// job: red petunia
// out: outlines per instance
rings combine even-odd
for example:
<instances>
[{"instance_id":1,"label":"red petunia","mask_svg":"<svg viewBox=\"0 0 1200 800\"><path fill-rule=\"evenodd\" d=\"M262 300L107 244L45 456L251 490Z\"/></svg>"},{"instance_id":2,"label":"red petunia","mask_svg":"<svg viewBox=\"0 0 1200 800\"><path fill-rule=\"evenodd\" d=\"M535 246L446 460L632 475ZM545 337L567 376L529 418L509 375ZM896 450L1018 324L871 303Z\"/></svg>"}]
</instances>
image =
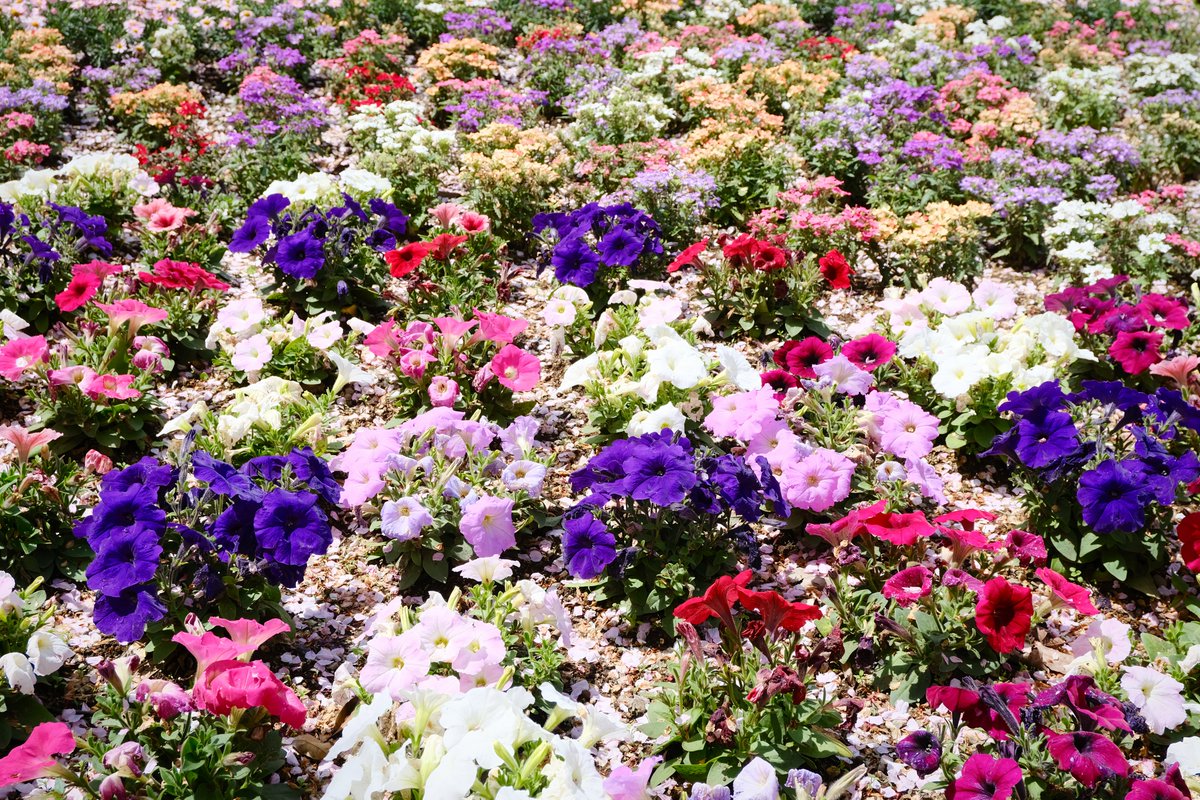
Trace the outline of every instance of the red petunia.
<instances>
[{"instance_id":1,"label":"red petunia","mask_svg":"<svg viewBox=\"0 0 1200 800\"><path fill-rule=\"evenodd\" d=\"M976 609L976 625L994 650L1002 655L1022 649L1031 627L1033 612L1032 592L1026 587L1013 584L998 576L988 581L979 593Z\"/></svg>"},{"instance_id":2,"label":"red petunia","mask_svg":"<svg viewBox=\"0 0 1200 800\"><path fill-rule=\"evenodd\" d=\"M725 626L731 630L736 630L732 616L732 606L737 601L740 590L750 581L752 574L751 570L746 570L734 577L723 576L716 579L705 592L703 596L689 599L675 608L674 616L695 625L701 624L713 616L717 616Z\"/></svg>"},{"instance_id":3,"label":"red petunia","mask_svg":"<svg viewBox=\"0 0 1200 800\"><path fill-rule=\"evenodd\" d=\"M1181 554L1183 562L1188 569L1194 573L1200 574L1200 512L1193 512L1184 517L1177 529L1178 538L1181 544Z\"/></svg>"},{"instance_id":4,"label":"red petunia","mask_svg":"<svg viewBox=\"0 0 1200 800\"><path fill-rule=\"evenodd\" d=\"M833 289L847 289L851 287L850 277L854 272L843 255L838 250L830 250L827 254L819 259L818 263L821 273Z\"/></svg>"},{"instance_id":5,"label":"red petunia","mask_svg":"<svg viewBox=\"0 0 1200 800\"><path fill-rule=\"evenodd\" d=\"M432 249L432 244L424 242L409 243L399 250L388 251L385 255L385 259L389 266L390 275L399 278L403 278L417 268Z\"/></svg>"},{"instance_id":6,"label":"red petunia","mask_svg":"<svg viewBox=\"0 0 1200 800\"><path fill-rule=\"evenodd\" d=\"M710 239L706 238L691 245L684 250L667 266L667 273L674 273L683 267L694 263L698 257L707 247Z\"/></svg>"},{"instance_id":7,"label":"red petunia","mask_svg":"<svg viewBox=\"0 0 1200 800\"><path fill-rule=\"evenodd\" d=\"M819 619L822 615L820 609L810 604L788 601L776 592L768 591L763 592L744 589L739 587L737 591L737 598L745 608L758 612L768 634L773 636L779 628L795 633L808 621Z\"/></svg>"}]
</instances>

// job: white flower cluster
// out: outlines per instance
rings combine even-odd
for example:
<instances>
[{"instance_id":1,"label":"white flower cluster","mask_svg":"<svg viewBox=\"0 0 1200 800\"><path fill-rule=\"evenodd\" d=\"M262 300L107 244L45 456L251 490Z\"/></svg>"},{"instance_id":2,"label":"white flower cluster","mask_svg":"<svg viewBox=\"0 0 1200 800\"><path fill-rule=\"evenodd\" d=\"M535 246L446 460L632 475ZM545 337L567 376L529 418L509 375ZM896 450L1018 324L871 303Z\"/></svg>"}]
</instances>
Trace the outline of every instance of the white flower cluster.
<instances>
[{"instance_id":1,"label":"white flower cluster","mask_svg":"<svg viewBox=\"0 0 1200 800\"><path fill-rule=\"evenodd\" d=\"M391 183L385 178L367 170L358 168L348 168L336 176L322 172L305 173L292 180L275 180L262 192L264 197L274 194L281 194L297 205L320 205L328 203L340 204L341 196L343 192L358 200L363 201L376 198L387 199L393 193Z\"/></svg>"},{"instance_id":2,"label":"white flower cluster","mask_svg":"<svg viewBox=\"0 0 1200 800\"><path fill-rule=\"evenodd\" d=\"M1010 388L1022 390L1057 378L1065 367L1079 359L1095 359L1091 352L1077 346L1073 324L1065 317L1050 312L1031 316L1019 314L1011 289L985 280L973 292L956 283L937 277L922 291L890 292L880 304L887 313L891 332L899 337L899 354L906 358L925 358L935 366L930 385L942 396L951 400L969 393L974 386L989 378L1005 380ZM1002 327L997 323L1012 320Z\"/></svg>"},{"instance_id":3,"label":"white flower cluster","mask_svg":"<svg viewBox=\"0 0 1200 800\"><path fill-rule=\"evenodd\" d=\"M575 120L566 136L578 140L594 140L611 143L619 143L650 140L660 135L674 117L674 113L660 95L624 83L614 88L604 97L580 104L575 112Z\"/></svg>"},{"instance_id":4,"label":"white flower cluster","mask_svg":"<svg viewBox=\"0 0 1200 800\"><path fill-rule=\"evenodd\" d=\"M283 415L286 410L305 401L304 393L299 383L275 376L271 376L257 383L233 391L231 401L215 417L215 436L225 448L235 448L255 429L274 432L283 426ZM160 433L161 438L176 433L189 431L196 422L204 420L211 413L206 401L201 401L189 407L187 411L167 422ZM304 430L298 430L293 438L300 442L303 438ZM319 414L314 422L314 427L319 421Z\"/></svg>"},{"instance_id":5,"label":"white flower cluster","mask_svg":"<svg viewBox=\"0 0 1200 800\"><path fill-rule=\"evenodd\" d=\"M43 201L82 195L97 197L128 195L129 199L152 196L158 192L159 186L140 166L136 158L132 155L104 152L77 156L57 169L35 169L26 171L21 178L0 184L0 201L28 206Z\"/></svg>"},{"instance_id":6,"label":"white flower cluster","mask_svg":"<svg viewBox=\"0 0 1200 800\"><path fill-rule=\"evenodd\" d=\"M26 601L16 589L15 579L9 574L0 570L0 620L6 629L20 631L23 638L28 630L24 651L11 651L0 656L0 677L15 692L26 695L34 694L37 678L52 674L61 668L72 652L65 641L51 628L45 615L37 618L35 609L26 610ZM0 694L4 693L4 684L0 682Z\"/></svg>"},{"instance_id":7,"label":"white flower cluster","mask_svg":"<svg viewBox=\"0 0 1200 800\"><path fill-rule=\"evenodd\" d=\"M1200 89L1200 56L1192 53L1171 53L1165 56L1159 56L1146 53L1136 53L1126 56L1122 63L1126 71L1126 79L1133 91L1146 95L1151 95L1175 88L1190 90Z\"/></svg>"},{"instance_id":8,"label":"white flower cluster","mask_svg":"<svg viewBox=\"0 0 1200 800\"><path fill-rule=\"evenodd\" d=\"M666 428L683 431L687 422L683 407L664 398L671 388L700 398L728 386L744 391L762 388L759 374L742 354L729 346L717 345L715 358L702 352L685 338L680 331L707 331L707 322L701 317L690 323L683 318L683 305L674 296L658 296L654 290L670 287L653 281L630 281L631 287L648 290L640 300L632 289L616 292L610 299L610 305L596 321L593 344L597 351L571 364L565 371L559 390L580 386L595 400L629 397L651 407L636 412L624 433L638 435ZM575 318L571 310L586 310L586 297L581 290L566 287L558 289L543 313L548 322L563 324ZM633 331L614 341L611 335L622 326L613 306L636 306L637 320ZM694 411L700 412L698 399Z\"/></svg>"},{"instance_id":9,"label":"white flower cluster","mask_svg":"<svg viewBox=\"0 0 1200 800\"><path fill-rule=\"evenodd\" d=\"M1167 234L1178 228L1180 221L1176 215L1166 212L1149 213L1137 200L1121 200L1113 202L1088 202L1075 200L1057 204L1044 234L1052 256L1088 282L1111 277L1115 274L1111 263L1115 255L1123 261L1130 258L1153 259L1168 251Z\"/></svg>"},{"instance_id":10,"label":"white flower cluster","mask_svg":"<svg viewBox=\"0 0 1200 800\"><path fill-rule=\"evenodd\" d=\"M422 121L427 115L419 104L409 101L397 100L382 106L375 105L363 106L348 118L348 123L352 137L361 150L395 154L402 153L407 157L423 159L448 156L457 136L453 130L439 130Z\"/></svg>"}]
</instances>

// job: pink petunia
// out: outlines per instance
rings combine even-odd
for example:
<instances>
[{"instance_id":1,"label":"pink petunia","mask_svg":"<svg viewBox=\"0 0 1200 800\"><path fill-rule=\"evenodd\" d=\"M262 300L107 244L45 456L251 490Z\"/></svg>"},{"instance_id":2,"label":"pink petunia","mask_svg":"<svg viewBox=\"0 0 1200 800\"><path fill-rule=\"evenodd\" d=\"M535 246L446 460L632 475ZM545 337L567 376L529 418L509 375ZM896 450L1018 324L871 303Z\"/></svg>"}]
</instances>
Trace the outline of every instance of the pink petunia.
<instances>
[{"instance_id":1,"label":"pink petunia","mask_svg":"<svg viewBox=\"0 0 1200 800\"><path fill-rule=\"evenodd\" d=\"M541 365L537 357L511 344L507 344L495 355L490 363L491 370L500 384L515 392L531 390L540 381Z\"/></svg>"},{"instance_id":2,"label":"pink petunia","mask_svg":"<svg viewBox=\"0 0 1200 800\"><path fill-rule=\"evenodd\" d=\"M103 399L116 400L125 400L139 398L142 393L131 386L136 377L132 375L94 374L88 379L80 387L84 394L94 401L99 401Z\"/></svg>"},{"instance_id":3,"label":"pink petunia","mask_svg":"<svg viewBox=\"0 0 1200 800\"><path fill-rule=\"evenodd\" d=\"M49 349L45 336L35 336L12 340L0 347L0 375L11 381L20 380L30 368L39 363L43 363L49 361Z\"/></svg>"},{"instance_id":4,"label":"pink petunia","mask_svg":"<svg viewBox=\"0 0 1200 800\"><path fill-rule=\"evenodd\" d=\"M12 444L16 450L17 459L20 464L25 464L33 454L45 445L61 437L61 433L51 429L45 429L36 432L32 432L18 425L2 425L0 429L0 438Z\"/></svg>"},{"instance_id":5,"label":"pink petunia","mask_svg":"<svg viewBox=\"0 0 1200 800\"><path fill-rule=\"evenodd\" d=\"M932 574L925 566L917 565L900 571L885 581L883 588L883 595L888 599L895 601L899 606L907 608L919 600L929 595L932 589Z\"/></svg>"},{"instance_id":6,"label":"pink petunia","mask_svg":"<svg viewBox=\"0 0 1200 800\"><path fill-rule=\"evenodd\" d=\"M102 279L93 272L81 272L74 275L67 288L55 295L55 301L59 309L64 313L74 311L83 306L93 298L101 285Z\"/></svg>"},{"instance_id":7,"label":"pink petunia","mask_svg":"<svg viewBox=\"0 0 1200 800\"><path fill-rule=\"evenodd\" d=\"M510 318L501 314L486 313L476 309L474 313L480 324L479 334L482 338L502 345L511 344L528 326L528 320Z\"/></svg>"},{"instance_id":8,"label":"pink petunia","mask_svg":"<svg viewBox=\"0 0 1200 800\"><path fill-rule=\"evenodd\" d=\"M96 305L108 315L110 333L113 333L123 325L128 324L130 337L134 336L143 325L156 323L167 319L168 314L167 310L151 307L138 300L127 298L108 304L98 304Z\"/></svg>"},{"instance_id":9,"label":"pink petunia","mask_svg":"<svg viewBox=\"0 0 1200 800\"><path fill-rule=\"evenodd\" d=\"M1036 570L1037 575L1052 591L1058 603L1064 604L1085 615L1094 616L1100 614L1099 610L1092 602L1090 592L1085 588L1071 582L1054 570L1044 567Z\"/></svg>"},{"instance_id":10,"label":"pink petunia","mask_svg":"<svg viewBox=\"0 0 1200 800\"><path fill-rule=\"evenodd\" d=\"M68 725L60 722L40 723L33 728L27 740L14 748L0 760L0 790L23 783L58 774L59 768L55 755L69 753L75 749L76 743Z\"/></svg>"}]
</instances>

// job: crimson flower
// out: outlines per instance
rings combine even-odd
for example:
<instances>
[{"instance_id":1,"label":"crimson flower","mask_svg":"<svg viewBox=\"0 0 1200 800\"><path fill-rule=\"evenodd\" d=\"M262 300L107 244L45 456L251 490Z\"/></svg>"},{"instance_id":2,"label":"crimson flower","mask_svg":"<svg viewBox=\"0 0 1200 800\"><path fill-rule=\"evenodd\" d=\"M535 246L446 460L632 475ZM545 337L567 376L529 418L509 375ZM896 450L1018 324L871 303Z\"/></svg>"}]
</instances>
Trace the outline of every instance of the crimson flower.
<instances>
[{"instance_id":1,"label":"crimson flower","mask_svg":"<svg viewBox=\"0 0 1200 800\"><path fill-rule=\"evenodd\" d=\"M932 587L932 573L925 567L921 565L916 565L903 570L890 577L884 584L883 593L885 597L894 601L901 607L908 607L930 594Z\"/></svg>"},{"instance_id":2,"label":"crimson flower","mask_svg":"<svg viewBox=\"0 0 1200 800\"><path fill-rule=\"evenodd\" d=\"M1200 574L1200 512L1193 512L1184 517L1177 529L1178 538L1181 544L1181 556L1184 564L1192 573Z\"/></svg>"},{"instance_id":3,"label":"crimson flower","mask_svg":"<svg viewBox=\"0 0 1200 800\"><path fill-rule=\"evenodd\" d=\"M744 589L739 587L737 591L737 598L745 608L758 612L761 616L767 633L773 637L779 627L795 634L806 622L820 618L822 614L818 608L810 604L788 601L776 592L770 591L762 592Z\"/></svg>"},{"instance_id":4,"label":"crimson flower","mask_svg":"<svg viewBox=\"0 0 1200 800\"><path fill-rule=\"evenodd\" d=\"M1049 733L1046 737L1049 751L1060 768L1068 772L1085 787L1094 787L1100 780L1118 776L1125 776L1129 770L1129 766L1119 747L1106 737L1093 732L1078 731L1062 734Z\"/></svg>"},{"instance_id":5,"label":"crimson flower","mask_svg":"<svg viewBox=\"0 0 1200 800\"><path fill-rule=\"evenodd\" d=\"M838 250L830 250L827 254L819 259L818 263L821 273L833 289L849 289L851 285L850 277L854 272L843 255Z\"/></svg>"},{"instance_id":6,"label":"crimson flower","mask_svg":"<svg viewBox=\"0 0 1200 800\"><path fill-rule=\"evenodd\" d=\"M987 582L979 593L976 609L976 626L986 638L990 646L1000 654L1004 654L1022 649L1030 628L1033 614L1032 592L1026 587L1009 583L1005 578L998 576Z\"/></svg>"},{"instance_id":7,"label":"crimson flower","mask_svg":"<svg viewBox=\"0 0 1200 800\"><path fill-rule=\"evenodd\" d=\"M675 608L674 616L695 625L701 624L713 616L718 617L722 624L731 630L736 630L732 616L732 606L738 600L739 590L749 582L753 573L749 570L745 570L734 577L722 576L716 579L705 592L703 596L687 600Z\"/></svg>"},{"instance_id":8,"label":"crimson flower","mask_svg":"<svg viewBox=\"0 0 1200 800\"><path fill-rule=\"evenodd\" d=\"M683 267L694 263L698 257L707 247L710 239L706 238L691 245L684 250L667 266L667 273L674 273Z\"/></svg>"},{"instance_id":9,"label":"crimson flower","mask_svg":"<svg viewBox=\"0 0 1200 800\"><path fill-rule=\"evenodd\" d=\"M385 259L389 266L390 275L399 278L404 277L416 269L432 249L432 245L425 242L417 242L409 244L398 250L389 251L385 255Z\"/></svg>"}]
</instances>

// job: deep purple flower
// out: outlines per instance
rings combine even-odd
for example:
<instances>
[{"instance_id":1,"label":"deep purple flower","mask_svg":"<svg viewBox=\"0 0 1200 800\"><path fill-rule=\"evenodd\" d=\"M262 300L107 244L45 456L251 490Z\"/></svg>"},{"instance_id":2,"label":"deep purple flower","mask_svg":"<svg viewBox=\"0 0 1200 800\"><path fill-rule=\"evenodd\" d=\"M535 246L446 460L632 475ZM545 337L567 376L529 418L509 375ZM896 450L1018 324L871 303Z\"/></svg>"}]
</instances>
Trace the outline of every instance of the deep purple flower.
<instances>
[{"instance_id":1,"label":"deep purple flower","mask_svg":"<svg viewBox=\"0 0 1200 800\"><path fill-rule=\"evenodd\" d=\"M559 242L555 247L551 256L551 262L555 270L555 277L561 282L585 288L591 285L596 279L600 265L600 259L581 236L573 236Z\"/></svg>"},{"instance_id":2,"label":"deep purple flower","mask_svg":"<svg viewBox=\"0 0 1200 800\"><path fill-rule=\"evenodd\" d=\"M612 266L631 266L637 261L643 250L644 240L635 233L624 226L617 225L607 232L599 242L599 250L602 261L606 264Z\"/></svg>"},{"instance_id":3,"label":"deep purple flower","mask_svg":"<svg viewBox=\"0 0 1200 800\"><path fill-rule=\"evenodd\" d=\"M204 451L196 451L193 456L193 474L197 480L207 484L209 489L217 495L236 497L252 501L261 499L263 492L247 475L243 474L231 465L216 458Z\"/></svg>"},{"instance_id":4,"label":"deep purple flower","mask_svg":"<svg viewBox=\"0 0 1200 800\"><path fill-rule=\"evenodd\" d=\"M1125 532L1130 533L1141 531L1145 524L1145 511L1150 498L1141 464L1135 460L1116 461L1109 459L1080 475L1077 498L1081 506L1084 521L1098 533Z\"/></svg>"},{"instance_id":5,"label":"deep purple flower","mask_svg":"<svg viewBox=\"0 0 1200 800\"><path fill-rule=\"evenodd\" d=\"M322 242L314 236L311 227L282 238L278 244L275 255L275 262L283 273L295 278L313 279L324 265L325 260Z\"/></svg>"},{"instance_id":6,"label":"deep purple flower","mask_svg":"<svg viewBox=\"0 0 1200 800\"><path fill-rule=\"evenodd\" d=\"M341 487L334 477L325 460L317 456L309 446L291 451L286 459L295 477L331 504L337 504L341 495Z\"/></svg>"},{"instance_id":7,"label":"deep purple flower","mask_svg":"<svg viewBox=\"0 0 1200 800\"><path fill-rule=\"evenodd\" d=\"M660 441L656 443L644 442L625 460L623 467L626 475L622 485L625 493L636 500L648 500L660 506L668 506L682 501L697 481L694 460L688 451L678 444Z\"/></svg>"},{"instance_id":8,"label":"deep purple flower","mask_svg":"<svg viewBox=\"0 0 1200 800\"><path fill-rule=\"evenodd\" d=\"M129 588L119 595L113 596L101 594L96 597L94 608L94 621L98 629L103 633L114 636L119 642L126 643L136 641L142 637L148 623L162 619L166 614L166 608L156 595L152 583Z\"/></svg>"},{"instance_id":9,"label":"deep purple flower","mask_svg":"<svg viewBox=\"0 0 1200 800\"><path fill-rule=\"evenodd\" d=\"M896 747L897 753L900 759L915 770L923 777L932 773L940 767L942 752L942 745L938 738L926 730L919 730L910 734L897 743Z\"/></svg>"},{"instance_id":10,"label":"deep purple flower","mask_svg":"<svg viewBox=\"0 0 1200 800\"><path fill-rule=\"evenodd\" d=\"M248 557L255 555L257 548L254 519L262 504L239 499L223 511L213 523L210 532L213 539L225 549Z\"/></svg>"},{"instance_id":11,"label":"deep purple flower","mask_svg":"<svg viewBox=\"0 0 1200 800\"><path fill-rule=\"evenodd\" d=\"M309 492L291 492L281 489L274 489L264 496L261 507L254 517L255 534L262 549L270 552L271 559L288 566L304 566L311 555L323 555L332 541L332 532L325 514L317 506L318 496Z\"/></svg>"},{"instance_id":12,"label":"deep purple flower","mask_svg":"<svg viewBox=\"0 0 1200 800\"><path fill-rule=\"evenodd\" d=\"M142 528L132 528L104 538L86 572L89 588L104 595L116 596L136 585L150 581L157 570L162 549L158 536L153 530Z\"/></svg>"},{"instance_id":13,"label":"deep purple flower","mask_svg":"<svg viewBox=\"0 0 1200 800\"><path fill-rule=\"evenodd\" d=\"M174 468L160 462L152 456L145 456L138 461L120 470L109 471L102 479L102 493L106 495L110 493L136 492L146 486L156 490L172 485L177 477ZM157 497L157 490L153 493Z\"/></svg>"},{"instance_id":14,"label":"deep purple flower","mask_svg":"<svg viewBox=\"0 0 1200 800\"><path fill-rule=\"evenodd\" d=\"M112 495L102 493L101 500L90 517L82 521L76 528L75 533L86 538L95 551L109 538L143 530L149 530L157 535L164 529L167 514L157 505L157 496L151 488L136 492L125 492Z\"/></svg>"},{"instance_id":15,"label":"deep purple flower","mask_svg":"<svg viewBox=\"0 0 1200 800\"><path fill-rule=\"evenodd\" d=\"M569 514L563 520L563 546L564 560L571 575L580 579L590 579L598 577L616 558L615 538L611 532L589 512Z\"/></svg>"},{"instance_id":16,"label":"deep purple flower","mask_svg":"<svg viewBox=\"0 0 1200 800\"><path fill-rule=\"evenodd\" d=\"M1070 414L1062 411L1053 411L1047 413L1035 414L1020 420L1016 427L1017 432L1015 449L1020 459L1027 467L1038 469L1054 463L1078 451L1081 446L1073 419Z\"/></svg>"}]
</instances>

